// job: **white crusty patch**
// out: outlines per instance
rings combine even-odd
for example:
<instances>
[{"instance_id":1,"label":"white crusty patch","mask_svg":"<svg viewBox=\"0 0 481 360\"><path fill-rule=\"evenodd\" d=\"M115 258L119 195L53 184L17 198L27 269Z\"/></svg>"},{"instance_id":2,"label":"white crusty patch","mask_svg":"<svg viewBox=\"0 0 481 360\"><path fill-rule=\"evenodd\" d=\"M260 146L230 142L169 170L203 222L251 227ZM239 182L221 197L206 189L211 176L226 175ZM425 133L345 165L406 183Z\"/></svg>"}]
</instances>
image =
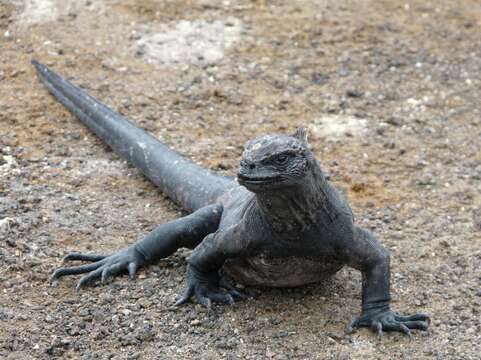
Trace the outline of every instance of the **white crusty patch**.
<instances>
[{"instance_id":1,"label":"white crusty patch","mask_svg":"<svg viewBox=\"0 0 481 360\"><path fill-rule=\"evenodd\" d=\"M154 26L155 32L152 32L152 26L145 28L145 32L135 44L134 49L138 55L143 57L150 63L165 66L172 66L188 64L203 65L211 65L219 62L224 56L225 50L230 47L239 40L241 29L241 23L238 19L230 18L226 20L217 20L213 21L197 20L191 21L183 20L175 23L165 24L161 24Z\"/></svg>"},{"instance_id":2,"label":"white crusty patch","mask_svg":"<svg viewBox=\"0 0 481 360\"><path fill-rule=\"evenodd\" d=\"M106 175L121 175L127 169L123 161L119 160L97 159L88 159L83 162L81 166L78 167L78 175L85 176L89 176L93 175L98 177L102 177Z\"/></svg>"},{"instance_id":3,"label":"white crusty patch","mask_svg":"<svg viewBox=\"0 0 481 360\"><path fill-rule=\"evenodd\" d=\"M72 0L12 0L13 4L17 6L18 10L18 14L16 18L16 24L22 27L27 25L40 24L56 21L61 16L71 13L79 14L83 10L98 13L104 10L105 4L101 1L92 1L88 6L84 1Z\"/></svg>"},{"instance_id":4,"label":"white crusty patch","mask_svg":"<svg viewBox=\"0 0 481 360\"><path fill-rule=\"evenodd\" d=\"M327 115L316 119L307 127L314 138L322 138L330 140L338 140L346 135L357 136L362 135L367 129L368 123L366 119L360 119L355 117L338 115Z\"/></svg>"},{"instance_id":5,"label":"white crusty patch","mask_svg":"<svg viewBox=\"0 0 481 360\"><path fill-rule=\"evenodd\" d=\"M18 18L19 22L26 24L30 24L43 23L56 20L59 15L59 10L54 1L52 0L24 0L24 7L22 12Z\"/></svg>"}]
</instances>

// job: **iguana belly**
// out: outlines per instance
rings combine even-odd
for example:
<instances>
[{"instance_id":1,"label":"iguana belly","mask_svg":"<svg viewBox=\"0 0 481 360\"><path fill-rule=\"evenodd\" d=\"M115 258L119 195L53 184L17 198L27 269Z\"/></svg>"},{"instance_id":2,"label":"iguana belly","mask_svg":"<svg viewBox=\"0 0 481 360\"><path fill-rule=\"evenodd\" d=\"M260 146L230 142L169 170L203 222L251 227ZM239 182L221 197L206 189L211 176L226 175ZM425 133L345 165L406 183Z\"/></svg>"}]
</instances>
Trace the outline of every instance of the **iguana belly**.
<instances>
[{"instance_id":1,"label":"iguana belly","mask_svg":"<svg viewBox=\"0 0 481 360\"><path fill-rule=\"evenodd\" d=\"M341 269L343 265L330 259L326 259L299 257L290 257L274 258L263 254L254 257L238 259L230 259L224 264L223 271L237 282L247 285L255 286L278 287L295 287L321 281L332 276Z\"/></svg>"}]
</instances>

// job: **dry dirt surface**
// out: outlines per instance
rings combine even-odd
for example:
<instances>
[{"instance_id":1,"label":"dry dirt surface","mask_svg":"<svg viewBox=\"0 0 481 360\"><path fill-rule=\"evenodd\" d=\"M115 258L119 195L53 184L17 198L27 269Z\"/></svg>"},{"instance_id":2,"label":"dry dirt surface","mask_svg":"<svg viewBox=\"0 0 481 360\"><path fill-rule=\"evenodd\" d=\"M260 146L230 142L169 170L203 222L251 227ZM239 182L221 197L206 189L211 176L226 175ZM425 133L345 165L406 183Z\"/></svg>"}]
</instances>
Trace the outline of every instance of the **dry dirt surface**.
<instances>
[{"instance_id":1,"label":"dry dirt surface","mask_svg":"<svg viewBox=\"0 0 481 360\"><path fill-rule=\"evenodd\" d=\"M479 1L370 1L124 0L20 0L0 3L0 359L479 359L481 351L481 241L481 106L481 6ZM49 95L37 79L29 61L39 59L133 120L180 152L206 166L234 175L245 140L267 133L290 132L302 124L310 129L310 145L334 183L347 194L360 224L375 231L392 253L392 308L401 312L426 312L433 316L430 333L416 332L411 340L397 333L379 338L365 328L347 336L345 326L360 310L361 277L357 272L344 268L330 283L294 289L247 289L254 297L233 307L219 306L211 317L198 304L171 308L184 283L186 250L143 270L133 282L123 276L104 286L97 285L75 293L76 276L62 279L56 287L49 286L49 276L69 251L112 252L131 244L157 225L183 214L136 170L115 155Z\"/></svg>"}]
</instances>

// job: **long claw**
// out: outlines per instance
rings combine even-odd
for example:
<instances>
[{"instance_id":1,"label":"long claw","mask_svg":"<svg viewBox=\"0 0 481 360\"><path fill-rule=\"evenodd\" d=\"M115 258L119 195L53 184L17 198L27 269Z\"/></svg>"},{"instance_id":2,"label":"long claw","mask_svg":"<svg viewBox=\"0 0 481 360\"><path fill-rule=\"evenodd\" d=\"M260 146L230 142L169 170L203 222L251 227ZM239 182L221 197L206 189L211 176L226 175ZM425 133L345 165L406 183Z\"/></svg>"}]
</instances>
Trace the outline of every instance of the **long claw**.
<instances>
[{"instance_id":1,"label":"long claw","mask_svg":"<svg viewBox=\"0 0 481 360\"><path fill-rule=\"evenodd\" d=\"M235 300L233 296L232 297L231 293L228 293L227 295L228 299L228 303L231 307L232 306L235 304Z\"/></svg>"},{"instance_id":2,"label":"long claw","mask_svg":"<svg viewBox=\"0 0 481 360\"><path fill-rule=\"evenodd\" d=\"M190 287L185 288L182 295L181 296L175 303L174 306L178 306L183 304L187 302L192 296L194 292L194 291L193 287L192 287L188 286Z\"/></svg>"},{"instance_id":3,"label":"long claw","mask_svg":"<svg viewBox=\"0 0 481 360\"><path fill-rule=\"evenodd\" d=\"M101 266L103 265L103 261L102 261L94 263L82 265L74 267L66 267L58 269L52 274L50 281L52 282L63 276L70 275L85 273L95 270Z\"/></svg>"},{"instance_id":4,"label":"long claw","mask_svg":"<svg viewBox=\"0 0 481 360\"><path fill-rule=\"evenodd\" d=\"M411 338L412 336L411 332L408 327L407 327L401 322L389 322L391 323L384 324L384 326L385 330L390 331L396 331L404 333L406 335Z\"/></svg>"},{"instance_id":5,"label":"long claw","mask_svg":"<svg viewBox=\"0 0 481 360\"><path fill-rule=\"evenodd\" d=\"M383 333L383 327L381 322L377 321L372 324L372 326L373 330L377 333L378 337L382 337Z\"/></svg>"},{"instance_id":6,"label":"long claw","mask_svg":"<svg viewBox=\"0 0 481 360\"><path fill-rule=\"evenodd\" d=\"M399 325L403 333L405 334L410 338L412 338L412 335L410 330L407 326L402 323L399 323Z\"/></svg>"},{"instance_id":7,"label":"long claw","mask_svg":"<svg viewBox=\"0 0 481 360\"><path fill-rule=\"evenodd\" d=\"M212 309L212 303L211 299L208 298L204 296L200 295L201 296L197 296L197 301L207 309L208 313L211 313Z\"/></svg>"},{"instance_id":8,"label":"long claw","mask_svg":"<svg viewBox=\"0 0 481 360\"><path fill-rule=\"evenodd\" d=\"M235 301L234 299L230 293L224 293L218 292L220 293L214 292L216 293L208 293L204 296L215 302L223 303L231 305L235 305Z\"/></svg>"},{"instance_id":9,"label":"long claw","mask_svg":"<svg viewBox=\"0 0 481 360\"><path fill-rule=\"evenodd\" d=\"M137 270L137 264L135 262L131 262L128 264L128 268L129 278L132 279L135 277Z\"/></svg>"},{"instance_id":10,"label":"long claw","mask_svg":"<svg viewBox=\"0 0 481 360\"><path fill-rule=\"evenodd\" d=\"M349 323L346 329L346 331L348 334L352 334L357 328L359 324L359 320L360 319L356 318Z\"/></svg>"},{"instance_id":11,"label":"long claw","mask_svg":"<svg viewBox=\"0 0 481 360\"><path fill-rule=\"evenodd\" d=\"M430 321L430 317L428 315L420 313L418 313L416 314L407 316L399 315L395 315L395 319L398 321L406 322L407 321L424 321L428 322L429 325Z\"/></svg>"},{"instance_id":12,"label":"long claw","mask_svg":"<svg viewBox=\"0 0 481 360\"><path fill-rule=\"evenodd\" d=\"M246 295L242 293L235 289L230 289L232 290L228 290L230 294L234 299L235 300L239 300L246 299L247 297Z\"/></svg>"},{"instance_id":13,"label":"long claw","mask_svg":"<svg viewBox=\"0 0 481 360\"><path fill-rule=\"evenodd\" d=\"M108 269L107 265L103 270L101 274L101 284L105 284L107 282L108 274L107 276Z\"/></svg>"},{"instance_id":14,"label":"long claw","mask_svg":"<svg viewBox=\"0 0 481 360\"><path fill-rule=\"evenodd\" d=\"M78 283L76 287L77 292L80 288L88 284L96 279L100 277L104 269L103 268L102 266L94 271L90 272L89 274L82 277L81 278Z\"/></svg>"},{"instance_id":15,"label":"long claw","mask_svg":"<svg viewBox=\"0 0 481 360\"><path fill-rule=\"evenodd\" d=\"M118 263L108 266L102 271L102 275L101 282L103 284L111 277L116 275L120 273L124 270L125 267L125 263Z\"/></svg>"},{"instance_id":16,"label":"long claw","mask_svg":"<svg viewBox=\"0 0 481 360\"><path fill-rule=\"evenodd\" d=\"M220 284L218 284L229 292L229 293L233 298L235 300L245 299L246 297L245 295L240 292L228 281L224 278L221 278Z\"/></svg>"},{"instance_id":17,"label":"long claw","mask_svg":"<svg viewBox=\"0 0 481 360\"><path fill-rule=\"evenodd\" d=\"M405 325L410 329L414 329L427 330L428 328L428 323L427 323L424 321L405 321L404 324Z\"/></svg>"},{"instance_id":18,"label":"long claw","mask_svg":"<svg viewBox=\"0 0 481 360\"><path fill-rule=\"evenodd\" d=\"M108 255L102 254L83 254L75 252L72 252L67 255L63 258L63 262L70 261L78 260L85 261L89 261L96 262L104 259L109 256Z\"/></svg>"}]
</instances>

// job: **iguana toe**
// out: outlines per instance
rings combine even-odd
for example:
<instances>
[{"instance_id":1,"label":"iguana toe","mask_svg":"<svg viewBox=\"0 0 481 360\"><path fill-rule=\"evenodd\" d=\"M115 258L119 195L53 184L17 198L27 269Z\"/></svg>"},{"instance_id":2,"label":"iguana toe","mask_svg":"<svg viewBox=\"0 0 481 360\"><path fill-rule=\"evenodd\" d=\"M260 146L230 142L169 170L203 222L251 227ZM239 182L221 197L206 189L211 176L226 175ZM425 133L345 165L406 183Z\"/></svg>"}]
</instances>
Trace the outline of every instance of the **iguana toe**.
<instances>
[{"instance_id":1,"label":"iguana toe","mask_svg":"<svg viewBox=\"0 0 481 360\"><path fill-rule=\"evenodd\" d=\"M427 330L429 325L429 316L424 314L418 314L407 316L400 315L388 309L387 310L377 311L368 311L352 321L347 328L347 332L350 333L354 332L358 327L369 327L381 337L384 331L392 331L401 332L410 337L412 336L411 331L412 329Z\"/></svg>"}]
</instances>

